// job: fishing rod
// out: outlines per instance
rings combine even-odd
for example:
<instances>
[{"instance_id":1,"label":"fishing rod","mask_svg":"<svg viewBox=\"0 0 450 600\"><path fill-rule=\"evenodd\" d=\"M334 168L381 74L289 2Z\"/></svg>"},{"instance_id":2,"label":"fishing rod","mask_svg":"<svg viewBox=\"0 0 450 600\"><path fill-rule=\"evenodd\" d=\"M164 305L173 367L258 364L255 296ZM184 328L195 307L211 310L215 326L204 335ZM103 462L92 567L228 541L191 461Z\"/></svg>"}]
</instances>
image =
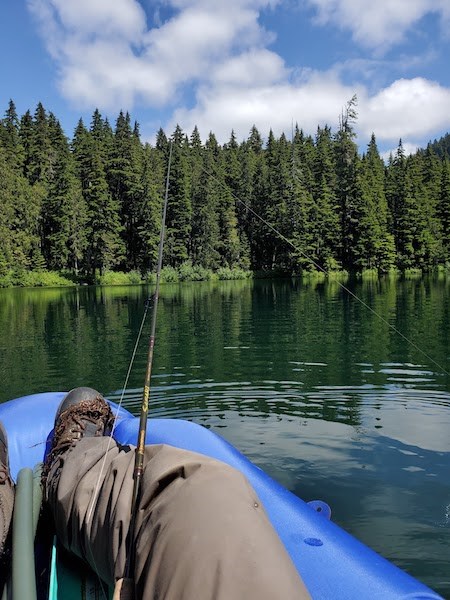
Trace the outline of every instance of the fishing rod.
<instances>
[{"instance_id":1,"label":"fishing rod","mask_svg":"<svg viewBox=\"0 0 450 600\"><path fill-rule=\"evenodd\" d=\"M165 226L168 202L169 182L172 154L172 141L170 146L166 179L165 193L163 206L158 255L158 260L156 274L156 282L155 291L153 297L152 316L147 361L140 415L139 427L137 444L135 454L134 477L133 490L131 504L131 515L129 533L127 558L125 568L125 579L130 580L134 563L135 553L134 543L133 543L138 507L138 501L144 467L144 456L150 393L150 387L156 331L157 311L158 305L160 280L162 267L165 232Z\"/></svg>"}]
</instances>

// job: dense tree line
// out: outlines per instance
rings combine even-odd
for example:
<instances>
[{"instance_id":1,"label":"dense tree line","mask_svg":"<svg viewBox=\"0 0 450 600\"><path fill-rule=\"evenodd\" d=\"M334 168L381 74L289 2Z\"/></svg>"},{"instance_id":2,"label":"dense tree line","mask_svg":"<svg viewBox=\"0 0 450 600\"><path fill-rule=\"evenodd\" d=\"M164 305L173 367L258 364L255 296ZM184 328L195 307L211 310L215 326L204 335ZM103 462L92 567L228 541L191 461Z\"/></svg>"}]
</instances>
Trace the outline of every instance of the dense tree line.
<instances>
[{"instance_id":1,"label":"dense tree line","mask_svg":"<svg viewBox=\"0 0 450 600\"><path fill-rule=\"evenodd\" d=\"M240 144L233 132L227 144L220 145L212 132L203 144L197 128L188 136L177 126L170 138L160 129L154 146L141 142L138 123L132 123L129 114L120 113L113 127L96 109L88 126L80 119L71 141L67 139L57 118L41 105L19 117L11 100L0 127L0 276L12 270L50 270L71 272L88 279L108 269L148 272L155 265L169 148L172 141L172 154L165 263L176 268L187 262L214 270L221 267L298 272L305 269L346 269L352 271L418 268L427 269L450 263L450 164L444 140L406 157L401 143L386 165L380 157L374 135L362 157L358 152L354 134L355 100L349 101L335 133L328 127L319 127L314 138L296 127L291 140L269 132L266 143L255 126Z\"/></svg>"}]
</instances>

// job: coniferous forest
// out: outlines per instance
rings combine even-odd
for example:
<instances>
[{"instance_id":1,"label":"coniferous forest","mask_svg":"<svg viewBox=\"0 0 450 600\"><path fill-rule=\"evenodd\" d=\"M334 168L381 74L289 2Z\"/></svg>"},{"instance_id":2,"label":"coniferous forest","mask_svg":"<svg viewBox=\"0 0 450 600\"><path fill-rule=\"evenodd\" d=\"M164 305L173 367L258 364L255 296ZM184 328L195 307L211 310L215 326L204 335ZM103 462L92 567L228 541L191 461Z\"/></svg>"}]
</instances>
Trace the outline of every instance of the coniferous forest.
<instances>
[{"instance_id":1,"label":"coniferous forest","mask_svg":"<svg viewBox=\"0 0 450 600\"><path fill-rule=\"evenodd\" d=\"M267 131L262 134L254 126L245 141L238 141L232 132L229 141L221 146L212 132L203 142L196 127L190 134L178 127L169 135L160 129L154 146L141 141L138 123L132 123L129 114L121 112L113 126L96 110L89 125L80 120L71 140L67 139L56 116L39 104L33 114L29 110L20 118L11 100L0 125L0 285L21 285L27 273L61 272L76 281L95 282L96 277L112 270L144 274L152 271L156 262L170 141L172 148L164 264L174 269L255 271L292 273L323 269L355 272L417 269L428 270L450 264L450 165L448 136L407 157L401 143L386 165L380 157L374 135L361 156L355 142L355 99L351 100L342 114L336 132L329 127L318 128L315 136L305 135L297 125L290 140Z\"/></svg>"}]
</instances>

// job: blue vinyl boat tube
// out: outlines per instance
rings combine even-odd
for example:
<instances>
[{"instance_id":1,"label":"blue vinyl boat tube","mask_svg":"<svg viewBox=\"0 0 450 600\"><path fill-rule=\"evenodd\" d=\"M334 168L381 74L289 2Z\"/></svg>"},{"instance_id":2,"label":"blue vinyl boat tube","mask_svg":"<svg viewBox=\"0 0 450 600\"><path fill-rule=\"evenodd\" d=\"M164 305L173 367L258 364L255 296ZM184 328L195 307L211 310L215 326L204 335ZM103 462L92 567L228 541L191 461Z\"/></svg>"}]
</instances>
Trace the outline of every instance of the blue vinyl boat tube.
<instances>
[{"instance_id":1,"label":"blue vinyl boat tube","mask_svg":"<svg viewBox=\"0 0 450 600\"><path fill-rule=\"evenodd\" d=\"M247 478L260 498L273 525L303 580L313 600L362 600L440 600L439 595L391 563L323 516L326 511L318 511L271 479L266 473L253 464L235 448L218 435L194 423L177 419L151 419L148 424L147 443L166 444L200 453L222 461L241 471ZM7 430L11 473L14 479L21 467L32 466L43 460L52 432L54 417L58 406L65 392L37 394L17 399L0 405L0 419ZM120 444L135 444L139 420L121 408L118 416L119 422L113 434Z\"/></svg>"}]
</instances>

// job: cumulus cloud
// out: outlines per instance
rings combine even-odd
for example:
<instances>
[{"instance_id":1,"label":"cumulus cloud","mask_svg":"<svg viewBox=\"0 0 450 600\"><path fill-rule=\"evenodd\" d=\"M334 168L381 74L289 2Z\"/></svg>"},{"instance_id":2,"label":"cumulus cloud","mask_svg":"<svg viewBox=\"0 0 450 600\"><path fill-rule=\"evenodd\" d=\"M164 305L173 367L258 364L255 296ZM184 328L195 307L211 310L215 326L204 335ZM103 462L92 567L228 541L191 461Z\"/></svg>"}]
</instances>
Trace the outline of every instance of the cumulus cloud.
<instances>
[{"instance_id":1,"label":"cumulus cloud","mask_svg":"<svg viewBox=\"0 0 450 600\"><path fill-rule=\"evenodd\" d=\"M405 34L410 30L412 26L429 13L437 13L445 22L450 18L450 5L448 0L378 0L374 2L367 2L367 0L302 0L308 5L315 9L317 23L322 25L329 24L336 25L343 29L351 31L355 41L364 46L384 51L404 39Z\"/></svg>"},{"instance_id":2,"label":"cumulus cloud","mask_svg":"<svg viewBox=\"0 0 450 600\"><path fill-rule=\"evenodd\" d=\"M355 92L355 88L347 87L331 74L322 74L311 71L307 79L298 84L287 81L271 82L264 83L264 79L253 85L231 85L227 82L220 82L200 89L197 96L197 104L193 109L180 108L176 110L169 126L169 131L176 123L180 123L189 131L196 124L204 138L212 129L219 139L227 140L232 128L240 140L247 137L251 126L255 124L265 136L270 128L277 134L290 131L292 122L297 123L308 132L314 132L319 124L334 124L344 105ZM233 69L239 71L236 65L233 60ZM242 69L246 69L245 58Z\"/></svg>"},{"instance_id":3,"label":"cumulus cloud","mask_svg":"<svg viewBox=\"0 0 450 600\"><path fill-rule=\"evenodd\" d=\"M281 81L266 86L263 82L250 86L238 86L222 83L205 87L198 91L196 105L193 109L179 108L175 111L168 128L172 129L178 122L189 132L196 124L204 138L212 129L219 139L225 141L232 129L242 139L248 135L250 125L255 124L265 135L271 127L275 134L290 131L292 121L296 122L309 133L313 133L319 124L335 125L346 102L356 93L358 98L358 115L357 130L362 140L369 140L373 131L384 144L396 144L400 138L411 140L408 146L415 150L420 140L450 125L448 110L450 103L450 89L422 78L400 79L371 95L364 85L353 86L345 85L333 73L311 72L300 83Z\"/></svg>"},{"instance_id":4,"label":"cumulus cloud","mask_svg":"<svg viewBox=\"0 0 450 600\"><path fill-rule=\"evenodd\" d=\"M163 126L170 131L178 123L188 132L197 124L204 138L212 130L223 143L233 128L240 139L245 138L254 123L265 136L271 127L276 134L290 131L292 120L309 133L314 133L318 124L334 125L345 103L357 92L359 100L359 131L363 140L368 139L373 131L384 144L394 145L401 136L407 144L449 127L450 90L424 78L399 79L381 88L373 75L383 62L379 59L363 59L337 65L326 72L315 70L304 65L289 66L280 55L269 49L274 35L262 27L259 18L262 10L276 5L280 0L166 0L154 6L158 19L150 26L141 4L135 0L27 0L29 8L38 20L45 43L58 68L58 81L61 92L75 107L117 112L121 108L131 110L137 104L148 108L163 107L173 114ZM365 0L301 0L315 7L319 21L352 28L355 39L372 46L400 39L411 25L429 11L437 11L443 18L450 15L446 0L408 0L408 11L401 0L382 0L368 5ZM359 85L343 83L350 69ZM165 10L163 19L157 6Z\"/></svg>"},{"instance_id":5,"label":"cumulus cloud","mask_svg":"<svg viewBox=\"0 0 450 600\"><path fill-rule=\"evenodd\" d=\"M270 0L238 0L206 2L202 0L173 0L169 3L173 12L172 17L159 27L148 28L145 14L140 4L135 0L44 0L28 0L28 6L37 19L49 51L57 63L59 71L59 86L65 97L82 106L96 105L107 109L122 105L129 107L138 100L153 104L169 103L181 85L187 82L201 81L208 77L214 66L228 56L239 50L261 46L268 41L268 35L258 23L259 8L272 4Z\"/></svg>"},{"instance_id":6,"label":"cumulus cloud","mask_svg":"<svg viewBox=\"0 0 450 600\"><path fill-rule=\"evenodd\" d=\"M378 136L386 140L397 140L401 137L413 137L427 135L449 124L448 108L450 104L450 89L443 87L437 83L421 78L400 79L380 91L372 97L365 99L360 120L360 125L366 134L372 131L376 131Z\"/></svg>"}]
</instances>

